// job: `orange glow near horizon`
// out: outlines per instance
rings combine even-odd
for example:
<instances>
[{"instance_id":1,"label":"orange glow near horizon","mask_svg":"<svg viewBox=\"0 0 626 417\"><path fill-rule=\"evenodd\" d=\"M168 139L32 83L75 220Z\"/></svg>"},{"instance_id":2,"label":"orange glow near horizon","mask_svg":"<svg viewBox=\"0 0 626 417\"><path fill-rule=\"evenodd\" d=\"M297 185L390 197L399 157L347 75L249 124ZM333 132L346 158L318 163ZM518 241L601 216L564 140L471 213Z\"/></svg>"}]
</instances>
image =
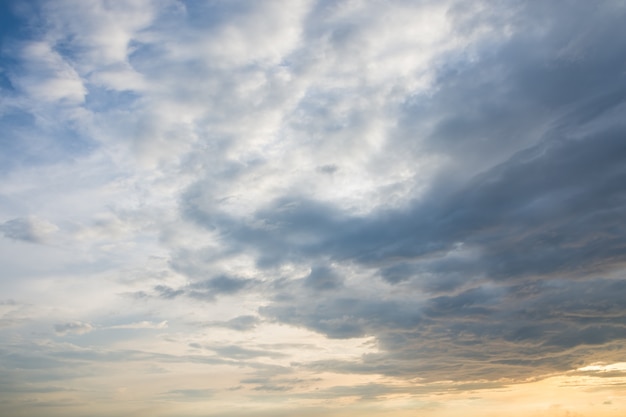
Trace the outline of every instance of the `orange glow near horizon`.
<instances>
[{"instance_id":1,"label":"orange glow near horizon","mask_svg":"<svg viewBox=\"0 0 626 417\"><path fill-rule=\"evenodd\" d=\"M515 417L622 417L625 404L626 384L625 363L611 364L593 364L562 374L531 382L505 385L500 388L457 391L451 383L418 384L413 388L405 382L381 377L324 374L301 376L303 378L312 377L310 385L293 390L286 394L258 391L234 385L243 375L232 374L232 370L213 368L211 372L203 371L195 365L176 366L174 374L155 374L151 378L140 367L135 372L116 367L102 368L98 377L84 378L77 382L75 389L62 394L44 393L16 396L17 403L72 405L73 413L116 414L163 417L186 416L194 417L220 415L237 417L250 415L261 416L308 416L323 415L335 417L348 417L356 414L368 417L457 417L460 411L467 417L498 417L504 415ZM171 390L176 385L183 387L194 386L193 390ZM18 408L9 403L6 409L19 415ZM66 412L51 410L50 416L62 416ZM193 398L183 398L184 391L192 391ZM377 394L376 390L386 390L388 394ZM315 393L330 390L323 396Z\"/></svg>"}]
</instances>

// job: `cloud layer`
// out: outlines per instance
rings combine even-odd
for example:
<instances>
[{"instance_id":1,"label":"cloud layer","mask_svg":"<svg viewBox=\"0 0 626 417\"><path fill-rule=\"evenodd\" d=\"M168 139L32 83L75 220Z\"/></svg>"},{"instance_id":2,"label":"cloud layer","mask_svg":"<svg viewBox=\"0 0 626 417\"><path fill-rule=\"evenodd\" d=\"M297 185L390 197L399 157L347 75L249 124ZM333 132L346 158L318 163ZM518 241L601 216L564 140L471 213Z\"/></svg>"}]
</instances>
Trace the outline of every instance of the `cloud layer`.
<instances>
[{"instance_id":1,"label":"cloud layer","mask_svg":"<svg viewBox=\"0 0 626 417\"><path fill-rule=\"evenodd\" d=\"M504 386L583 375L620 382L626 335L626 227L626 59L625 6L618 1L512 2L418 1L365 2L291 1L192 1L7 2L0 63L0 260L3 272L0 281L0 353L6 360L0 368L0 400L7 410L46 410L46 415L81 413L90 401L105 405L95 415L151 413L131 405L124 376L133 373L146 408L168 403L161 415L196 415L198 402L215 402L217 413L245 399L256 408L232 407L231 415L282 415L294 409L340 416L335 406L357 397L350 410L376 415L385 409L360 409L362 404L389 404L399 417L416 408L437 416L438 395L492 391ZM544 415L569 415L562 408ZM273 401L271 408L259 396L261 392ZM109 384L93 375L111 375Z\"/></svg>"}]
</instances>

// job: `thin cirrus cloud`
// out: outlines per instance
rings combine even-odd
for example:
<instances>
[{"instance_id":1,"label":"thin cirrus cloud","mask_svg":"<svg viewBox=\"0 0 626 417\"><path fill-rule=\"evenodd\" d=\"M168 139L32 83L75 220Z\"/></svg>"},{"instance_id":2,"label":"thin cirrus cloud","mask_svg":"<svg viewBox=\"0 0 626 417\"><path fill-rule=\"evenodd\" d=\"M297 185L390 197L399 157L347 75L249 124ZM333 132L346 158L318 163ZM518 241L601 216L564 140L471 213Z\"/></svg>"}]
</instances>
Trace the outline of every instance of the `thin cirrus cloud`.
<instances>
[{"instance_id":1,"label":"thin cirrus cloud","mask_svg":"<svg viewBox=\"0 0 626 417\"><path fill-rule=\"evenodd\" d=\"M0 403L13 415L152 415L201 415L205 405L216 415L429 415L451 415L462 407L471 415L506 412L511 415L620 415L626 316L625 287L626 79L624 5L615 1L518 2L406 1L373 2L281 1L254 2L150 1L8 1L2 7L0 134L0 339ZM584 386L587 394L577 397L575 386Z\"/></svg>"}]
</instances>

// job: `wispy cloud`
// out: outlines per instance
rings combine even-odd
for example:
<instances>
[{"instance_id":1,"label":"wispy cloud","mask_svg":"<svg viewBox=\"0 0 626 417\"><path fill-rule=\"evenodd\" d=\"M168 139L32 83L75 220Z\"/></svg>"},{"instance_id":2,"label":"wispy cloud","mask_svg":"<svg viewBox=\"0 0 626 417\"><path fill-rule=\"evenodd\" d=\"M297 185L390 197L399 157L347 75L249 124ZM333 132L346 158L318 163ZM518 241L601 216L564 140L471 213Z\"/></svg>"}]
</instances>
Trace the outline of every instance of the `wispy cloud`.
<instances>
[{"instance_id":1,"label":"wispy cloud","mask_svg":"<svg viewBox=\"0 0 626 417\"><path fill-rule=\"evenodd\" d=\"M162 321L157 323L148 321L143 321L139 322L122 324L103 327L106 329L167 329L168 325L167 321Z\"/></svg>"},{"instance_id":2,"label":"wispy cloud","mask_svg":"<svg viewBox=\"0 0 626 417\"><path fill-rule=\"evenodd\" d=\"M55 324L54 328L57 334L63 335L70 334L83 334L91 332L94 328L91 324L78 321L71 322L60 324Z\"/></svg>"}]
</instances>

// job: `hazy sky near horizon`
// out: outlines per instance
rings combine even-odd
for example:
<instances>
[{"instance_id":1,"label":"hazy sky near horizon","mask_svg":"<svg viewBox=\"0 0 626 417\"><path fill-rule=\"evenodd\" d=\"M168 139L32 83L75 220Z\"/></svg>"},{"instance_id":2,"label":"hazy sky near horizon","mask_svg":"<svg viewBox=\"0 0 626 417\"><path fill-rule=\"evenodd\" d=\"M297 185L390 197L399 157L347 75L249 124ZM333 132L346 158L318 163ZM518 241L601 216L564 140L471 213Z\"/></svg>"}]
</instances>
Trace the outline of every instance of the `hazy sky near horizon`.
<instances>
[{"instance_id":1,"label":"hazy sky near horizon","mask_svg":"<svg viewBox=\"0 0 626 417\"><path fill-rule=\"evenodd\" d=\"M160 417L225 416L448 416L619 417L626 411L626 24L626 2L619 0L508 1L502 0L189 1L177 0L7 0L0 3L0 416L112 416Z\"/></svg>"}]
</instances>

